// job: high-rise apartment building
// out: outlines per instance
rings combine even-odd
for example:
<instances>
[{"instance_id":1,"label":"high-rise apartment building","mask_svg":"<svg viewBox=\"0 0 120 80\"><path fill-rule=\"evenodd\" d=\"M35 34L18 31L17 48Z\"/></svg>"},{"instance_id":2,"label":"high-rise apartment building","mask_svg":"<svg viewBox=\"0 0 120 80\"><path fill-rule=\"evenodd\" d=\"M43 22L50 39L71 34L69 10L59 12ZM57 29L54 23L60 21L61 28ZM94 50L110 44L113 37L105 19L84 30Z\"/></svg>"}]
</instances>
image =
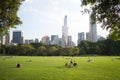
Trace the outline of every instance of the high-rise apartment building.
<instances>
[{"instance_id":1,"label":"high-rise apartment building","mask_svg":"<svg viewBox=\"0 0 120 80\"><path fill-rule=\"evenodd\" d=\"M68 33L67 20L67 15L65 15L64 20L64 25L62 27L62 46L67 46L68 40Z\"/></svg>"},{"instance_id":2,"label":"high-rise apartment building","mask_svg":"<svg viewBox=\"0 0 120 80\"><path fill-rule=\"evenodd\" d=\"M50 44L50 38L47 36L43 36L41 42L48 45Z\"/></svg>"},{"instance_id":3,"label":"high-rise apartment building","mask_svg":"<svg viewBox=\"0 0 120 80\"><path fill-rule=\"evenodd\" d=\"M51 44L59 44L59 39L58 35L51 35Z\"/></svg>"},{"instance_id":4,"label":"high-rise apartment building","mask_svg":"<svg viewBox=\"0 0 120 80\"><path fill-rule=\"evenodd\" d=\"M89 20L90 18L90 25L89 23L90 30L89 34L90 32L90 41L92 42L96 42L97 40L97 32L96 21L96 17L94 13L91 13Z\"/></svg>"},{"instance_id":5,"label":"high-rise apartment building","mask_svg":"<svg viewBox=\"0 0 120 80\"><path fill-rule=\"evenodd\" d=\"M6 35L0 36L0 43L3 44L9 44L10 37L9 34L4 34Z\"/></svg>"},{"instance_id":6,"label":"high-rise apartment building","mask_svg":"<svg viewBox=\"0 0 120 80\"><path fill-rule=\"evenodd\" d=\"M67 46L72 46L72 36L68 36L68 41Z\"/></svg>"},{"instance_id":7,"label":"high-rise apartment building","mask_svg":"<svg viewBox=\"0 0 120 80\"><path fill-rule=\"evenodd\" d=\"M17 44L22 43L23 43L23 35L22 31L13 31L13 43L19 43Z\"/></svg>"},{"instance_id":8,"label":"high-rise apartment building","mask_svg":"<svg viewBox=\"0 0 120 80\"><path fill-rule=\"evenodd\" d=\"M79 43L83 40L85 40L84 32L80 32L82 33L78 33L78 37L77 44L81 44Z\"/></svg>"},{"instance_id":9,"label":"high-rise apartment building","mask_svg":"<svg viewBox=\"0 0 120 80\"><path fill-rule=\"evenodd\" d=\"M87 41L91 41L90 32L87 32L86 35L86 39Z\"/></svg>"},{"instance_id":10,"label":"high-rise apartment building","mask_svg":"<svg viewBox=\"0 0 120 80\"><path fill-rule=\"evenodd\" d=\"M39 39L37 37L35 40L35 43L39 43Z\"/></svg>"},{"instance_id":11,"label":"high-rise apartment building","mask_svg":"<svg viewBox=\"0 0 120 80\"><path fill-rule=\"evenodd\" d=\"M24 43L27 44L34 43L38 43L36 42L32 39L26 39Z\"/></svg>"},{"instance_id":12,"label":"high-rise apartment building","mask_svg":"<svg viewBox=\"0 0 120 80\"><path fill-rule=\"evenodd\" d=\"M51 41L53 41L57 39L58 39L58 35L51 35Z\"/></svg>"}]
</instances>

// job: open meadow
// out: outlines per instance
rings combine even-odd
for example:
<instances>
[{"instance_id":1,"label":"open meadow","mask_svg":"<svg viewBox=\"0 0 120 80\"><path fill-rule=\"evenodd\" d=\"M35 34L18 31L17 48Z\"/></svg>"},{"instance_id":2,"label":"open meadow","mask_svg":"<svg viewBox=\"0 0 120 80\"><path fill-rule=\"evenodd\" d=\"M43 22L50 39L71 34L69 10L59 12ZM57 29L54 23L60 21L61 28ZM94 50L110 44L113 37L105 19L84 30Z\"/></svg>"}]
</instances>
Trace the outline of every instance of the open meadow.
<instances>
[{"instance_id":1,"label":"open meadow","mask_svg":"<svg viewBox=\"0 0 120 80\"><path fill-rule=\"evenodd\" d=\"M90 57L91 62L88 62L88 57L61 57L50 57L28 56L0 56L0 80L120 80L120 56L102 56ZM66 68L65 63L71 59L77 63L77 66L71 66L67 67ZM17 66L17 63L19 63L23 65L19 68L15 67Z\"/></svg>"}]
</instances>

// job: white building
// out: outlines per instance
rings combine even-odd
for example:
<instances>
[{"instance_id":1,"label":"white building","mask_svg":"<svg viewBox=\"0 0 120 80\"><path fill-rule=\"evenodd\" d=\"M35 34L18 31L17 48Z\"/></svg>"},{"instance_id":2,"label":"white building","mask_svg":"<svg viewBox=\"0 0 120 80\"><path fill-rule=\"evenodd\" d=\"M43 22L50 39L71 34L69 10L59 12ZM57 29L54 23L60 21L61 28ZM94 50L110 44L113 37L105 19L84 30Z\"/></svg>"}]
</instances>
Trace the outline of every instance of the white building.
<instances>
[{"instance_id":1,"label":"white building","mask_svg":"<svg viewBox=\"0 0 120 80\"><path fill-rule=\"evenodd\" d=\"M97 40L97 31L96 22L96 18L94 13L91 13L89 20L90 19L89 29L91 30L89 30L90 36L90 41L92 42L96 42Z\"/></svg>"},{"instance_id":2,"label":"white building","mask_svg":"<svg viewBox=\"0 0 120 80\"><path fill-rule=\"evenodd\" d=\"M3 44L9 44L10 37L9 34L4 34L6 35L0 36L0 43Z\"/></svg>"},{"instance_id":3,"label":"white building","mask_svg":"<svg viewBox=\"0 0 120 80\"><path fill-rule=\"evenodd\" d=\"M67 46L68 40L68 33L67 20L67 15L65 15L64 20L64 25L62 27L62 46L64 46L62 47Z\"/></svg>"}]
</instances>

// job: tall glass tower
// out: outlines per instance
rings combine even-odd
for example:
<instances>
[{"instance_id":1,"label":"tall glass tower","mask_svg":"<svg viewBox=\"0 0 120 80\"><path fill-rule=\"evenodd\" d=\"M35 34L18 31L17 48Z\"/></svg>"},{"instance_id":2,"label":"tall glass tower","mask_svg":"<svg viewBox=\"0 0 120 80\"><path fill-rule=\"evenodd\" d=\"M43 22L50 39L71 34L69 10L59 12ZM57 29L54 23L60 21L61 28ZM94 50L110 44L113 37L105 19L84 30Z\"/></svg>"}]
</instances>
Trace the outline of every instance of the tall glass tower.
<instances>
[{"instance_id":1,"label":"tall glass tower","mask_svg":"<svg viewBox=\"0 0 120 80\"><path fill-rule=\"evenodd\" d=\"M67 46L68 40L68 33L67 20L67 15L65 15L64 20L64 25L62 27L62 46L64 46L62 47Z\"/></svg>"},{"instance_id":2,"label":"tall glass tower","mask_svg":"<svg viewBox=\"0 0 120 80\"><path fill-rule=\"evenodd\" d=\"M96 18L94 13L91 13L90 18L90 41L92 42L96 42L97 40L97 31L96 22Z\"/></svg>"},{"instance_id":3,"label":"tall glass tower","mask_svg":"<svg viewBox=\"0 0 120 80\"><path fill-rule=\"evenodd\" d=\"M13 43L19 43L17 44L22 43L23 43L23 35L22 31L13 31Z\"/></svg>"},{"instance_id":4,"label":"tall glass tower","mask_svg":"<svg viewBox=\"0 0 120 80\"><path fill-rule=\"evenodd\" d=\"M78 37L77 44L80 44L82 40L84 40L85 39L84 34L84 32L80 32L82 33L78 33Z\"/></svg>"}]
</instances>

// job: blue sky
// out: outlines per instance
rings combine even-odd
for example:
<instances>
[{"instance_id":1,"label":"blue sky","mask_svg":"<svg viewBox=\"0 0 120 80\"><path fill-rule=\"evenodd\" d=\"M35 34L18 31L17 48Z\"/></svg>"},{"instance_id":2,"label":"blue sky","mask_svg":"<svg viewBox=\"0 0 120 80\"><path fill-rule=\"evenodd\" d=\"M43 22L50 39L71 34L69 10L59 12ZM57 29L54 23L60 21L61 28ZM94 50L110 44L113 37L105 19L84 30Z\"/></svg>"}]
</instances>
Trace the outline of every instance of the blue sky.
<instances>
[{"instance_id":1,"label":"blue sky","mask_svg":"<svg viewBox=\"0 0 120 80\"><path fill-rule=\"evenodd\" d=\"M20 7L19 12L18 10L18 15L21 19L23 23L22 25L16 26L16 28L10 30L11 36L12 39L12 32L15 30L22 30L23 32L24 39L33 39L38 38L40 41L42 37L46 35L50 36L53 35L59 35L59 37L61 37L62 31L63 21L65 15L67 15L68 19L68 25L69 29L68 32L72 37L74 42L76 43L77 41L78 32L88 32L89 30L89 16L88 14L82 15L81 11L82 9L80 5L80 0L25 0ZM98 24L97 31L98 35L107 36L108 32L100 28L100 27Z\"/></svg>"}]
</instances>

